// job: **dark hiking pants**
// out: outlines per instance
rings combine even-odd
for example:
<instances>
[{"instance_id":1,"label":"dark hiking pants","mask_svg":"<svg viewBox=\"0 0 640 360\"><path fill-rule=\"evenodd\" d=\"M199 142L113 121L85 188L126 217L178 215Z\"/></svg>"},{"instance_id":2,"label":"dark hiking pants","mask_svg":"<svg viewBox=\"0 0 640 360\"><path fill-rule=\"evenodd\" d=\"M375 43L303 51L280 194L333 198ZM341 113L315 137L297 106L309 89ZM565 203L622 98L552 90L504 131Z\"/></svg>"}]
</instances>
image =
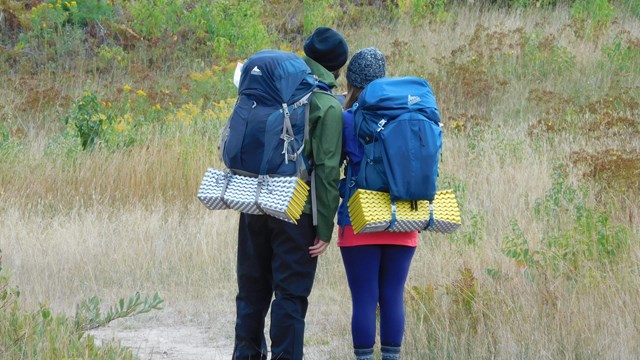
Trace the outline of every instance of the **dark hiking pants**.
<instances>
[{"instance_id":1,"label":"dark hiking pants","mask_svg":"<svg viewBox=\"0 0 640 360\"><path fill-rule=\"evenodd\" d=\"M241 213L239 224L237 270L238 292L236 299L236 308L237 314L235 332L234 360L267 359L267 347L264 335L265 318L271 303L271 324L270 328L271 348L271 358L282 360L301 360L303 355L303 339L308 300L312 287L316 270L317 260L309 255L309 248L313 243L315 236L315 229L310 215L304 213L296 225L265 215L253 215Z\"/></svg>"}]
</instances>

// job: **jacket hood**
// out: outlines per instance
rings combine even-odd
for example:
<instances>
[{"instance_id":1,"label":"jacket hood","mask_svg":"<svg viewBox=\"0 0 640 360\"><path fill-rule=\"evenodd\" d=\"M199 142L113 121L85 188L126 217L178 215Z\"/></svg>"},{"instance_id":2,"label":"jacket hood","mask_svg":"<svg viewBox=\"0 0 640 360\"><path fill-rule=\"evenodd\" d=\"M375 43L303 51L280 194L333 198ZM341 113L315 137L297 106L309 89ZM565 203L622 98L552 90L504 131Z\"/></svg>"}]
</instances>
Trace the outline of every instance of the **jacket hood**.
<instances>
[{"instance_id":1,"label":"jacket hood","mask_svg":"<svg viewBox=\"0 0 640 360\"><path fill-rule=\"evenodd\" d=\"M337 85L336 80L332 72L331 72L325 68L317 62L307 56L303 56L303 59L309 67L314 75L317 76L318 80L326 84L331 88L335 88Z\"/></svg>"}]
</instances>

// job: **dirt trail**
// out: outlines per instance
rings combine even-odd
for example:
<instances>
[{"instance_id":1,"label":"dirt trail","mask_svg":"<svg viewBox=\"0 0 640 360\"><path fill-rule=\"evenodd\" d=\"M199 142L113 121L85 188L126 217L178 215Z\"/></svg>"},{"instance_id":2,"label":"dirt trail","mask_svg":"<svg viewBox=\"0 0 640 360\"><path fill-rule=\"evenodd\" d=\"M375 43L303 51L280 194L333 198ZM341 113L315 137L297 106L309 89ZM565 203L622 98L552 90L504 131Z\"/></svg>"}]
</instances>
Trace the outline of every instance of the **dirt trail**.
<instances>
[{"instance_id":1,"label":"dirt trail","mask_svg":"<svg viewBox=\"0 0 640 360\"><path fill-rule=\"evenodd\" d=\"M143 326L138 325L133 328L127 328L126 324L99 329L92 332L98 342L113 340L119 341L123 345L129 348L142 359L209 360L226 360L231 359L233 340L222 335L218 336L210 328L204 327L181 325L172 326L147 324Z\"/></svg>"},{"instance_id":2,"label":"dirt trail","mask_svg":"<svg viewBox=\"0 0 640 360\"><path fill-rule=\"evenodd\" d=\"M182 323L178 321L174 324L152 320L137 321L133 319L123 319L102 328L90 331L98 344L110 341L117 341L132 350L134 354L142 360L230 360L233 349L233 324L226 319L218 319L215 330L210 326L203 326ZM305 360L320 360L335 359L336 349L336 342L329 341L312 343L305 341Z\"/></svg>"}]
</instances>

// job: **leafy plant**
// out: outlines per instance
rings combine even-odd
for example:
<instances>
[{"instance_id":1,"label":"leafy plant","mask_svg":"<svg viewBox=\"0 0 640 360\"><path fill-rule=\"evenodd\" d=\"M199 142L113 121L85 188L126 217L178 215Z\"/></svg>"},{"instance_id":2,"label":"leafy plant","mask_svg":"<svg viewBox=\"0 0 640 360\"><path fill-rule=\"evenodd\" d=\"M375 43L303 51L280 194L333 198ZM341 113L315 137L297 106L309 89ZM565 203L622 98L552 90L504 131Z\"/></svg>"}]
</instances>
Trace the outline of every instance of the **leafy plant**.
<instances>
[{"instance_id":1,"label":"leafy plant","mask_svg":"<svg viewBox=\"0 0 640 360\"><path fill-rule=\"evenodd\" d=\"M574 55L565 47L559 45L556 36L552 34L542 36L539 32L524 36L523 51L521 55L520 64L518 65L519 69L514 70L523 72L521 76L526 77L546 78L556 74L560 74L567 69L573 68L575 61Z\"/></svg>"},{"instance_id":2,"label":"leafy plant","mask_svg":"<svg viewBox=\"0 0 640 360\"><path fill-rule=\"evenodd\" d=\"M615 15L615 7L607 0L575 0L571 7L571 15L576 33L580 36L588 37L600 33L608 28Z\"/></svg>"},{"instance_id":3,"label":"leafy plant","mask_svg":"<svg viewBox=\"0 0 640 360\"><path fill-rule=\"evenodd\" d=\"M410 18L413 24L421 24L424 20L433 19L440 21L445 20L448 15L446 8L447 0L411 0L409 3Z\"/></svg>"},{"instance_id":4,"label":"leafy plant","mask_svg":"<svg viewBox=\"0 0 640 360\"><path fill-rule=\"evenodd\" d=\"M484 239L484 235L486 228L486 221L482 214L478 213L466 213L464 220L465 226L451 235L451 240L454 242L460 242L463 244L473 246L478 246Z\"/></svg>"},{"instance_id":5,"label":"leafy plant","mask_svg":"<svg viewBox=\"0 0 640 360\"><path fill-rule=\"evenodd\" d=\"M103 314L100 308L101 304L101 299L95 296L88 299L83 302L78 306L74 320L76 328L79 332L83 332L104 326L117 319L124 318L141 314L147 313L153 310L162 310L161 304L165 301L156 293L151 297L145 296L143 299L138 291L127 299L121 298L116 305L112 306Z\"/></svg>"},{"instance_id":6,"label":"leafy plant","mask_svg":"<svg viewBox=\"0 0 640 360\"><path fill-rule=\"evenodd\" d=\"M99 101L96 95L85 90L82 97L75 102L69 115L64 118L64 122L67 126L68 130L74 137L78 139L83 150L91 149L98 144L106 128L114 122L114 115L103 112Z\"/></svg>"},{"instance_id":7,"label":"leafy plant","mask_svg":"<svg viewBox=\"0 0 640 360\"><path fill-rule=\"evenodd\" d=\"M113 8L107 1L93 0L89 0L67 1L63 2L60 0L55 0L59 4L63 4L62 8L69 13L69 19L70 23L76 26L84 27L92 23L95 23L113 18L114 14ZM50 4L54 1L50 0Z\"/></svg>"},{"instance_id":8,"label":"leafy plant","mask_svg":"<svg viewBox=\"0 0 640 360\"><path fill-rule=\"evenodd\" d=\"M637 72L640 67L640 44L633 45L617 36L612 43L604 46L601 51L604 57L600 63L601 67L611 67L621 75L624 76Z\"/></svg>"},{"instance_id":9,"label":"leafy plant","mask_svg":"<svg viewBox=\"0 0 640 360\"><path fill-rule=\"evenodd\" d=\"M42 36L51 35L60 30L61 26L68 20L68 12L62 9L62 5L53 3L43 3L33 8L29 14L31 29L31 33L37 36Z\"/></svg>"},{"instance_id":10,"label":"leafy plant","mask_svg":"<svg viewBox=\"0 0 640 360\"><path fill-rule=\"evenodd\" d=\"M541 246L534 248L529 242L517 222L512 222L512 234L506 237L501 250L503 254L515 260L518 266L535 270L544 270L571 275L586 266L599 265L605 267L620 261L627 256L630 243L630 230L623 226L611 223L607 214L588 205L586 189L568 185L566 169L562 166L557 166L553 176L553 185L545 197L536 201L535 214L540 217L544 225L544 231L541 241Z\"/></svg>"},{"instance_id":11,"label":"leafy plant","mask_svg":"<svg viewBox=\"0 0 640 360\"><path fill-rule=\"evenodd\" d=\"M98 58L96 62L98 70L108 70L114 68L124 69L128 66L129 62L129 57L127 52L121 47L116 45L116 46L103 45L99 50L98 54Z\"/></svg>"},{"instance_id":12,"label":"leafy plant","mask_svg":"<svg viewBox=\"0 0 640 360\"><path fill-rule=\"evenodd\" d=\"M505 237L501 250L504 255L514 260L519 268L535 268L540 265L540 252L531 248L529 241L525 236L522 230L516 221L512 221L511 226L511 234Z\"/></svg>"},{"instance_id":13,"label":"leafy plant","mask_svg":"<svg viewBox=\"0 0 640 360\"><path fill-rule=\"evenodd\" d=\"M142 298L138 292L127 300L121 298L117 305L113 306L103 315L99 309L100 300L96 297L91 298L80 305L74 318L56 314L47 306L43 304L35 311L25 311L20 308L21 293L18 289L10 285L9 277L2 269L0 261L0 346L2 358L13 359L119 359L132 360L134 357L131 351L117 344L103 344L98 346L91 335L86 335L86 331L98 327L103 326L116 319L128 317L159 309L163 301L156 292L151 298L147 297Z\"/></svg>"},{"instance_id":14,"label":"leafy plant","mask_svg":"<svg viewBox=\"0 0 640 360\"><path fill-rule=\"evenodd\" d=\"M236 57L242 57L261 49L269 46L272 40L261 20L263 4L260 0L241 1L237 0L226 0L211 2L199 2L194 4L184 1L153 0L147 1L133 2L126 7L132 18L132 28L139 34L155 43L172 43L174 47L180 39L193 49L204 49L211 55L223 61ZM241 32L238 26L242 27Z\"/></svg>"},{"instance_id":15,"label":"leafy plant","mask_svg":"<svg viewBox=\"0 0 640 360\"><path fill-rule=\"evenodd\" d=\"M340 6L338 1L334 0L303 0L303 11L304 15L303 20L303 34L310 34L319 26L326 26L331 27L335 26L334 21L338 16L338 12L340 11Z\"/></svg>"}]
</instances>

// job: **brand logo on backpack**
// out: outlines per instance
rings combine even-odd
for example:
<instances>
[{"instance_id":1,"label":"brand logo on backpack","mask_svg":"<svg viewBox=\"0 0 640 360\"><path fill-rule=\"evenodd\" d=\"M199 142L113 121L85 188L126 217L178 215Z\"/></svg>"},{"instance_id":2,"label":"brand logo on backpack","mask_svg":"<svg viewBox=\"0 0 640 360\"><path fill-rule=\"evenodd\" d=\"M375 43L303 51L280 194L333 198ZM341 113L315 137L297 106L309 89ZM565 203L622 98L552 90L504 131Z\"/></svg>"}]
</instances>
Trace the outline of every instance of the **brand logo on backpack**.
<instances>
[{"instance_id":1,"label":"brand logo on backpack","mask_svg":"<svg viewBox=\"0 0 640 360\"><path fill-rule=\"evenodd\" d=\"M408 95L408 105L410 106L415 104L421 101L421 98L418 96Z\"/></svg>"},{"instance_id":2,"label":"brand logo on backpack","mask_svg":"<svg viewBox=\"0 0 640 360\"><path fill-rule=\"evenodd\" d=\"M262 72L261 71L258 67L259 66L255 66L251 71L251 74L254 75L262 76Z\"/></svg>"}]
</instances>

